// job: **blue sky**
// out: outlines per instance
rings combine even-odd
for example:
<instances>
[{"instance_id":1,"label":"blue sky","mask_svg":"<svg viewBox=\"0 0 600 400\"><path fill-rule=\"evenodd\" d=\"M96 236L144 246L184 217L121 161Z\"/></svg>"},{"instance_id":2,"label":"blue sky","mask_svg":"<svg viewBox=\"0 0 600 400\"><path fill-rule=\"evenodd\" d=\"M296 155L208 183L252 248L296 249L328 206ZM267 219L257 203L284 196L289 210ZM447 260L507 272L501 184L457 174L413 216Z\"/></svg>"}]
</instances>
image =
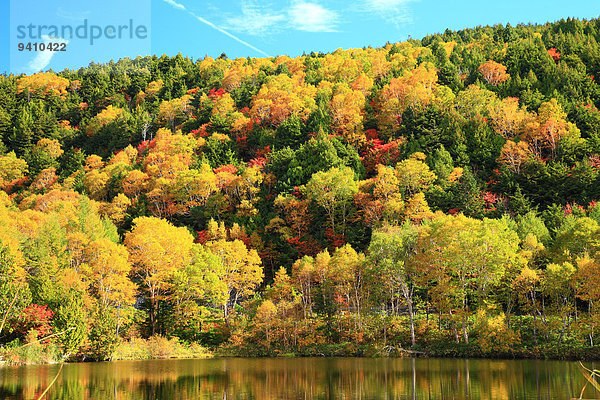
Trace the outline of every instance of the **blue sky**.
<instances>
[{"instance_id":1,"label":"blue sky","mask_svg":"<svg viewBox=\"0 0 600 400\"><path fill-rule=\"evenodd\" d=\"M332 51L338 48L362 47L406 40L409 36L416 38L445 30L501 23L541 23L568 17L591 18L600 16L600 1L586 0L557 1L553 0L506 0L502 1L446 0L280 0L276 1L240 0L77 0L10 0L10 6L4 2L0 24L0 71L19 73L51 68L55 70L85 66L91 61L104 62L123 57L154 54L174 55L180 52L195 59L208 55L214 57L224 52L230 57L257 57L285 54L293 56L312 51ZM128 36L126 27L120 39L103 36L90 45L89 37L82 39L76 37L57 39L48 35L49 26L77 28L87 20L89 26L94 25L104 33L114 36L118 26L130 25L134 29L142 25L148 34L137 37ZM18 43L39 42L64 42L67 51L50 54L31 51L17 51ZM35 27L24 37L18 37L19 32L31 24Z\"/></svg>"}]
</instances>

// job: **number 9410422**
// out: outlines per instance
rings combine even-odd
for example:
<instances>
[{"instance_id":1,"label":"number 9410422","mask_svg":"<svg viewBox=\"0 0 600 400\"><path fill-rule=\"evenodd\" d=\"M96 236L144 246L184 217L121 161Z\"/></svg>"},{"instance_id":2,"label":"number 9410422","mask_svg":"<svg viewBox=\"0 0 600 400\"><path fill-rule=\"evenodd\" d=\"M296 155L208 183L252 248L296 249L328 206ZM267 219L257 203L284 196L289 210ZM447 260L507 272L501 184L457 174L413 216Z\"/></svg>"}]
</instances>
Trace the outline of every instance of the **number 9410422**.
<instances>
[{"instance_id":1,"label":"number 9410422","mask_svg":"<svg viewBox=\"0 0 600 400\"><path fill-rule=\"evenodd\" d=\"M26 43L18 43L18 51L51 51L55 52L60 51L66 51L66 43L62 43L42 42L38 43L38 42L30 42Z\"/></svg>"}]
</instances>

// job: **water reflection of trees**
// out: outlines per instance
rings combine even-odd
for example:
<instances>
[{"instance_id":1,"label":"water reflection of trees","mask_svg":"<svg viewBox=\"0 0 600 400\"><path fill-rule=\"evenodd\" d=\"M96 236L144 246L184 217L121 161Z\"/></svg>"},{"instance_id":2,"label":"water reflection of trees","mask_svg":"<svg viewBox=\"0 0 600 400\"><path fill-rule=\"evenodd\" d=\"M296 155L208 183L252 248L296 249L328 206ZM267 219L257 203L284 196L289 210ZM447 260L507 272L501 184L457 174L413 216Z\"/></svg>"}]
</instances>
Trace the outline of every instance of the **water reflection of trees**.
<instances>
[{"instance_id":1,"label":"water reflection of trees","mask_svg":"<svg viewBox=\"0 0 600 400\"><path fill-rule=\"evenodd\" d=\"M542 399L578 397L585 381L574 363L535 361L510 361L443 359L367 359L363 358L329 359L301 358L297 359L237 359L126 361L122 362L66 365L50 393L49 399L265 399L327 399L331 398L422 399L501 399L533 398ZM48 385L59 369L56 365L0 369L0 397L12 399L33 399ZM590 391L585 398L598 398Z\"/></svg>"}]
</instances>

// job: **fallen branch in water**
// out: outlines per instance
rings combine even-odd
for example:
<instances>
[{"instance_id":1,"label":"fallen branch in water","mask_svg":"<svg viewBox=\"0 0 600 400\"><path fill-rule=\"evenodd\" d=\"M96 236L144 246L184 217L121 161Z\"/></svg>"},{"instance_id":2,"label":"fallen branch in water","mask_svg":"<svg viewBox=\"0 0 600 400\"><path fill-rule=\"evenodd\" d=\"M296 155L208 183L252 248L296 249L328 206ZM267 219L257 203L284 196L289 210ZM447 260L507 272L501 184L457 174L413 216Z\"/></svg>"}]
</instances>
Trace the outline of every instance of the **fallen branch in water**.
<instances>
[{"instance_id":1,"label":"fallen branch in water","mask_svg":"<svg viewBox=\"0 0 600 400\"><path fill-rule=\"evenodd\" d=\"M600 377L600 371L596 370L592 370L585 367L580 361L579 364L580 366L583 370L584 376L588 382L585 384L580 394L579 400L583 399L583 394L589 382L590 383L591 383L594 388L599 392L600 392L600 383L596 381L595 377Z\"/></svg>"},{"instance_id":2,"label":"fallen branch in water","mask_svg":"<svg viewBox=\"0 0 600 400\"><path fill-rule=\"evenodd\" d=\"M44 391L37 399L37 400L41 400L46 394L48 391L53 385L57 379L61 372L64 365L64 363L62 363L56 375L49 385Z\"/></svg>"}]
</instances>

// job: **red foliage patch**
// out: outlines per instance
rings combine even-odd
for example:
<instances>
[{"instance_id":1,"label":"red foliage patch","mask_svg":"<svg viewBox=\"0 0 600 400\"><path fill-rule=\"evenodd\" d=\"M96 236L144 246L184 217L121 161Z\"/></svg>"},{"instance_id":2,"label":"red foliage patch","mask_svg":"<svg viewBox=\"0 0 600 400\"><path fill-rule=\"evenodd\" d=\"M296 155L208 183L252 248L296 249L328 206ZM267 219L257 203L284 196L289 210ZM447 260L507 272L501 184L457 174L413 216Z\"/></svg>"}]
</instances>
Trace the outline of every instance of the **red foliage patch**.
<instances>
[{"instance_id":1,"label":"red foliage patch","mask_svg":"<svg viewBox=\"0 0 600 400\"><path fill-rule=\"evenodd\" d=\"M237 175L238 170L235 166L231 164L227 164L227 165L220 166L214 169L214 173L216 174L222 172L227 172L235 175L236 173Z\"/></svg>"},{"instance_id":2,"label":"red foliage patch","mask_svg":"<svg viewBox=\"0 0 600 400\"><path fill-rule=\"evenodd\" d=\"M302 194L301 194L299 186L295 186L294 188L294 192L291 194L295 197L299 199L302 198Z\"/></svg>"},{"instance_id":3,"label":"red foliage patch","mask_svg":"<svg viewBox=\"0 0 600 400\"><path fill-rule=\"evenodd\" d=\"M333 230L334 229L328 228L325 231L325 235L329 242L333 248L338 248L344 246L346 243L346 239L344 235L342 234L335 234Z\"/></svg>"},{"instance_id":4,"label":"red foliage patch","mask_svg":"<svg viewBox=\"0 0 600 400\"><path fill-rule=\"evenodd\" d=\"M226 92L224 89L220 88L218 90L216 89L212 89L209 91L209 95L208 95L210 99L213 99L222 97Z\"/></svg>"},{"instance_id":5,"label":"red foliage patch","mask_svg":"<svg viewBox=\"0 0 600 400\"><path fill-rule=\"evenodd\" d=\"M272 151L270 146L268 145L263 148L256 151L256 157L261 157L268 158L268 156L271 152Z\"/></svg>"},{"instance_id":6,"label":"red foliage patch","mask_svg":"<svg viewBox=\"0 0 600 400\"><path fill-rule=\"evenodd\" d=\"M564 213L566 217L574 212L578 215L582 215L582 213L585 214L585 208L579 204L573 203L572 204L568 203L564 208Z\"/></svg>"},{"instance_id":7,"label":"red foliage patch","mask_svg":"<svg viewBox=\"0 0 600 400\"><path fill-rule=\"evenodd\" d=\"M15 330L23 334L27 334L31 329L35 329L38 333L39 337L47 336L51 330L51 326L50 324L51 320L55 313L45 305L31 304L22 311L15 324Z\"/></svg>"},{"instance_id":8,"label":"red foliage patch","mask_svg":"<svg viewBox=\"0 0 600 400\"><path fill-rule=\"evenodd\" d=\"M547 50L547 51L551 58L553 58L554 61L559 61L560 59L560 52L555 48L551 48Z\"/></svg>"},{"instance_id":9,"label":"red foliage patch","mask_svg":"<svg viewBox=\"0 0 600 400\"><path fill-rule=\"evenodd\" d=\"M248 136L243 136L236 138L236 140L237 144L240 149L244 149L248 146L247 145Z\"/></svg>"},{"instance_id":10,"label":"red foliage patch","mask_svg":"<svg viewBox=\"0 0 600 400\"><path fill-rule=\"evenodd\" d=\"M194 241L196 243L205 244L205 243L210 240L207 229L202 231L196 231L197 236Z\"/></svg>"},{"instance_id":11,"label":"red foliage patch","mask_svg":"<svg viewBox=\"0 0 600 400\"><path fill-rule=\"evenodd\" d=\"M249 167L257 167L260 169L261 169L265 166L267 161L266 158L262 157L258 157L251 159L248 163Z\"/></svg>"},{"instance_id":12,"label":"red foliage patch","mask_svg":"<svg viewBox=\"0 0 600 400\"><path fill-rule=\"evenodd\" d=\"M365 131L365 135L367 139L368 140L372 140L379 139L379 137L378 133L376 129L369 129Z\"/></svg>"},{"instance_id":13,"label":"red foliage patch","mask_svg":"<svg viewBox=\"0 0 600 400\"><path fill-rule=\"evenodd\" d=\"M385 143L379 139L373 139L368 142L361 158L367 172L368 173L374 172L378 164L389 165L394 165L399 159L401 155L400 148L401 150L402 140L396 140Z\"/></svg>"},{"instance_id":14,"label":"red foliage patch","mask_svg":"<svg viewBox=\"0 0 600 400\"><path fill-rule=\"evenodd\" d=\"M189 133L196 137L206 137L210 135L210 133L206 131L208 130L206 129L210 127L210 123L205 124L201 125L199 129L198 129L193 130Z\"/></svg>"},{"instance_id":15,"label":"red foliage patch","mask_svg":"<svg viewBox=\"0 0 600 400\"><path fill-rule=\"evenodd\" d=\"M152 139L154 140L150 140L142 141L136 148L138 152L138 155L143 155L146 151L155 147L156 145L156 139Z\"/></svg>"}]
</instances>

